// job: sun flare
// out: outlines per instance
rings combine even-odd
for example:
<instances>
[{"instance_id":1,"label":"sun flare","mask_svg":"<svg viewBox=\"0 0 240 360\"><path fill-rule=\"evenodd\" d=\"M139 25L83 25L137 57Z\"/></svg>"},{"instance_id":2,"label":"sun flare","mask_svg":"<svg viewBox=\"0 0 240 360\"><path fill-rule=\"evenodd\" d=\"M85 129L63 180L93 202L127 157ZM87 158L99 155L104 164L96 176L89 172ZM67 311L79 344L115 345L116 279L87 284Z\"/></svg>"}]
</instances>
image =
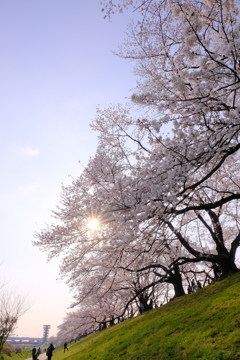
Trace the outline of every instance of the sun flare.
<instances>
[{"instance_id":1,"label":"sun flare","mask_svg":"<svg viewBox=\"0 0 240 360\"><path fill-rule=\"evenodd\" d=\"M92 230L96 230L99 226L100 224L98 220L99 219L94 218L92 220L91 218L88 222L88 228Z\"/></svg>"}]
</instances>

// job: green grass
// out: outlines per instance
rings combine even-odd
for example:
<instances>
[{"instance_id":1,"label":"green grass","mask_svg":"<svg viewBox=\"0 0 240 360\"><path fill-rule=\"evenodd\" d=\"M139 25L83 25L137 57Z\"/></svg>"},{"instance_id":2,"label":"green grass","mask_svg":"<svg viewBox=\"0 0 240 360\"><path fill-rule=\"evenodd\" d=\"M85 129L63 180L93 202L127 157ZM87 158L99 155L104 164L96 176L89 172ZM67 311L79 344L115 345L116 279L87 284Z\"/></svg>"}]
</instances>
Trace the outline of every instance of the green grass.
<instances>
[{"instance_id":1,"label":"green grass","mask_svg":"<svg viewBox=\"0 0 240 360\"><path fill-rule=\"evenodd\" d=\"M148 312L107 329L88 336L75 343L69 344L69 351L64 353L62 347L55 351L52 360L142 360L148 359L177 360L240 360L240 274L236 274L231 277L208 286L193 294L178 298L161 307ZM11 360L16 360L13 356Z\"/></svg>"},{"instance_id":2,"label":"green grass","mask_svg":"<svg viewBox=\"0 0 240 360\"><path fill-rule=\"evenodd\" d=\"M32 356L32 351L30 350L23 350L22 352L17 354L15 353L14 353L10 356L9 356L5 354L0 354L0 360L23 360L29 358L33 357Z\"/></svg>"},{"instance_id":3,"label":"green grass","mask_svg":"<svg viewBox=\"0 0 240 360\"><path fill-rule=\"evenodd\" d=\"M75 343L69 345L69 351L64 353L61 347L54 352L54 360L140 360L152 359L171 360L240 360L240 274L236 274L231 277L208 286L193 294L178 298L161 307L148 312L107 329L88 336Z\"/></svg>"}]
</instances>

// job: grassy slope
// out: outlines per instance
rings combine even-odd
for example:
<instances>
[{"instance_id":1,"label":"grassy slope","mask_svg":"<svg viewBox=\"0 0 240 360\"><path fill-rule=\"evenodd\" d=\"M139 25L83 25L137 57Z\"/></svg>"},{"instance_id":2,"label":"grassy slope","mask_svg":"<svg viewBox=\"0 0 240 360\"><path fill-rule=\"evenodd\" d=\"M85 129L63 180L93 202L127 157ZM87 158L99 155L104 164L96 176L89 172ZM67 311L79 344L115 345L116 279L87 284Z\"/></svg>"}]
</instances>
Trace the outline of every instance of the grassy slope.
<instances>
[{"instance_id":1,"label":"grassy slope","mask_svg":"<svg viewBox=\"0 0 240 360\"><path fill-rule=\"evenodd\" d=\"M229 278L208 286L192 294L176 299L165 305L102 331L88 336L69 346L69 352L63 353L62 347L55 352L53 360L94 360L115 360L119 359L126 360L148 359L175 360L193 360L197 359L218 360L235 360L240 359L240 273Z\"/></svg>"}]
</instances>

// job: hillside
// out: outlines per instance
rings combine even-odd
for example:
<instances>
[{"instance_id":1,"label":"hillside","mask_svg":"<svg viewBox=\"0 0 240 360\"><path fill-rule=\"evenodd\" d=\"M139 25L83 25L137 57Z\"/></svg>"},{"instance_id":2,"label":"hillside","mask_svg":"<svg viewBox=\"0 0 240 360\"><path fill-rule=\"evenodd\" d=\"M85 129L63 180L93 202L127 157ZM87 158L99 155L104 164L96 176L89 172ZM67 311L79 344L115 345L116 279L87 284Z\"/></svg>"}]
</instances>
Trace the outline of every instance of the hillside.
<instances>
[{"instance_id":1,"label":"hillside","mask_svg":"<svg viewBox=\"0 0 240 360\"><path fill-rule=\"evenodd\" d=\"M119 359L126 360L143 360L150 359L173 360L193 360L197 359L212 360L236 360L240 358L240 273L229 278L207 286L193 294L176 299L161 307L150 311L100 332L90 335L76 343L69 345L69 351L64 353L62 348L55 351L54 360L115 360Z\"/></svg>"}]
</instances>

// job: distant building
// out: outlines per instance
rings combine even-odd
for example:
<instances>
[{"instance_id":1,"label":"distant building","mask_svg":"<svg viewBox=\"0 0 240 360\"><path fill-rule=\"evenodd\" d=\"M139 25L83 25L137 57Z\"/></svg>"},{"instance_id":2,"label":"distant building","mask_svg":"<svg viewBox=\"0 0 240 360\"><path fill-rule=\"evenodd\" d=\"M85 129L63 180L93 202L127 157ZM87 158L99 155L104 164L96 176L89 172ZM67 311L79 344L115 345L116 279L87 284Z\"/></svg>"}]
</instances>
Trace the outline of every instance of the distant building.
<instances>
[{"instance_id":1,"label":"distant building","mask_svg":"<svg viewBox=\"0 0 240 360\"><path fill-rule=\"evenodd\" d=\"M49 330L51 327L51 325L43 325L43 343L46 343L47 341L48 336L49 334Z\"/></svg>"}]
</instances>

